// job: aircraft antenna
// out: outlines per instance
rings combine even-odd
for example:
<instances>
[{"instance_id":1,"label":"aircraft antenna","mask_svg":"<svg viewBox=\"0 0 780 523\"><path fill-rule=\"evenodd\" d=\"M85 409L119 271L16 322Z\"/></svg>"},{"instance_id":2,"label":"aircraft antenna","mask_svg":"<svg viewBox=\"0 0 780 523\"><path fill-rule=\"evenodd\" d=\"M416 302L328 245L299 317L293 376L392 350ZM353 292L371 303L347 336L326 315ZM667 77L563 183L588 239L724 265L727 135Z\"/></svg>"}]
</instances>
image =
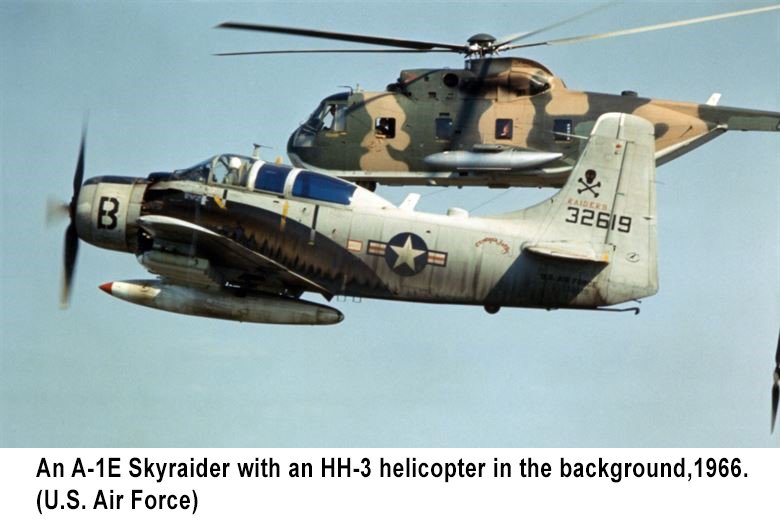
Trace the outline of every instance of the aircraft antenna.
<instances>
[{"instance_id":1,"label":"aircraft antenna","mask_svg":"<svg viewBox=\"0 0 780 523\"><path fill-rule=\"evenodd\" d=\"M257 160L261 159L260 150L263 148L269 149L273 149L272 147L261 144L255 143L253 143L253 149L252 158L256 159Z\"/></svg>"}]
</instances>

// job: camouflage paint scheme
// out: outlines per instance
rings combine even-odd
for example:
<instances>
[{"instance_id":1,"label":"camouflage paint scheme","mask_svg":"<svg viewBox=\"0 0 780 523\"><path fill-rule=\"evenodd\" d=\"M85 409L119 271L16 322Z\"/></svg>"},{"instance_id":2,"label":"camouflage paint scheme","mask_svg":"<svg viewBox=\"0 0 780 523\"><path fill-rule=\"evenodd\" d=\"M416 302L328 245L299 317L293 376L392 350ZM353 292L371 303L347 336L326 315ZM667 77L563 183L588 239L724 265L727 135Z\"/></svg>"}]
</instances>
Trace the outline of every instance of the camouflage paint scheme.
<instances>
[{"instance_id":1,"label":"camouflage paint scheme","mask_svg":"<svg viewBox=\"0 0 780 523\"><path fill-rule=\"evenodd\" d=\"M162 283L237 303L248 296L271 296L312 306L297 299L306 291L319 293L329 299L336 295L425 302L482 305L491 313L502 306L560 308L596 308L656 294L657 286L653 127L648 121L631 115L609 114L599 120L569 181L561 191L535 206L504 215L489 217L469 217L465 210L451 209L446 216L413 211L413 204L394 205L367 190L331 176L266 163L258 159L224 154L194 167L172 173L153 173L146 179L99 177L86 181L79 194L75 221L79 238L100 247L134 253L145 268L162 277ZM242 162L240 175L217 176L218 167ZM275 172L280 175L276 190L263 183ZM219 317L242 319L227 312Z\"/></svg>"},{"instance_id":2,"label":"camouflage paint scheme","mask_svg":"<svg viewBox=\"0 0 780 523\"><path fill-rule=\"evenodd\" d=\"M463 70L439 69L404 70L396 83L389 85L386 91L340 93L324 99L311 118L295 131L288 141L288 153L294 165L330 173L371 187L376 183L406 185L562 186L582 151L585 140L599 116L608 112L634 114L651 122L655 130L656 162L660 165L690 151L729 130L780 132L780 113L644 98L630 91L617 95L567 90L564 82L543 65L528 59L512 58L482 58L469 60ZM459 169L445 168L426 161L432 155L446 151L469 151L477 162L502 150L556 152L562 155L559 159L533 167L517 169L510 166L483 168L468 166ZM379 119L395 119L395 136L389 136L377 128ZM451 136L437 135L436 118L450 118ZM328 126L326 116L330 107L339 110L340 125ZM499 138L498 119L511 120L511 134Z\"/></svg>"}]
</instances>

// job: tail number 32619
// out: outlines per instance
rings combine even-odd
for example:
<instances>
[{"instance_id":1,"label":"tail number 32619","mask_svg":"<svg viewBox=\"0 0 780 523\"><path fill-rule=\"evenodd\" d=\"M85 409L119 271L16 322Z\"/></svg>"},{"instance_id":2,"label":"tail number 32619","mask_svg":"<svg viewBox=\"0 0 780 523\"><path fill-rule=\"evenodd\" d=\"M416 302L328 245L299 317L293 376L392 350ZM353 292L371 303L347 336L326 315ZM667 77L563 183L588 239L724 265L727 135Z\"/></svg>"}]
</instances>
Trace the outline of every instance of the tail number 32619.
<instances>
[{"instance_id":1,"label":"tail number 32619","mask_svg":"<svg viewBox=\"0 0 780 523\"><path fill-rule=\"evenodd\" d=\"M568 214L565 222L572 223L604 229L615 230L622 233L631 233L632 218L628 216L616 215L606 212L597 212L591 209L587 209L571 206L567 207Z\"/></svg>"}]
</instances>

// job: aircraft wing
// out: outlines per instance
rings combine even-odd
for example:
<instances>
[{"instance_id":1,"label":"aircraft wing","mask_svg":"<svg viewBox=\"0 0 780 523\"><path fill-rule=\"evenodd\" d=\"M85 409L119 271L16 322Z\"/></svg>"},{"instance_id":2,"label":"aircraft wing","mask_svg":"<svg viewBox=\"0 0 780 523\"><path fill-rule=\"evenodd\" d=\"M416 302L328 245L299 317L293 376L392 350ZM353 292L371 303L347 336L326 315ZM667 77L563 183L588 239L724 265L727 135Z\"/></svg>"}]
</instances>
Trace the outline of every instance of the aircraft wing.
<instances>
[{"instance_id":1,"label":"aircraft wing","mask_svg":"<svg viewBox=\"0 0 780 523\"><path fill-rule=\"evenodd\" d=\"M266 256L247 248L233 240L203 227L187 221L171 217L155 215L147 215L138 219L139 226L155 240L155 248L139 256L139 260L152 272L156 273L166 279L187 285L199 284L193 275L199 272L203 278L210 278L221 284L221 278L214 278L213 270L222 275L228 274L250 285L265 289L298 289L320 293L328 299L332 299L333 293L324 287ZM180 253L190 257L192 264L184 268L179 264L166 263L166 249L156 247L171 246ZM202 259L208 266L198 265Z\"/></svg>"}]
</instances>

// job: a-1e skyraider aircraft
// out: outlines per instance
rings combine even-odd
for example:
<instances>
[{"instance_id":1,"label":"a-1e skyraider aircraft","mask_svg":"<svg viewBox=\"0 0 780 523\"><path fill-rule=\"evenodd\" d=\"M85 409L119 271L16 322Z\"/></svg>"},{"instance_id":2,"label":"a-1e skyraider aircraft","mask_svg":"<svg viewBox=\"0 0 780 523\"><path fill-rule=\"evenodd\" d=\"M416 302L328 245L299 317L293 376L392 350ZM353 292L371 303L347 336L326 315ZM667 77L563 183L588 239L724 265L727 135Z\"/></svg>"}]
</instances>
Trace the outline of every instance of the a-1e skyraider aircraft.
<instances>
[{"instance_id":1,"label":"a-1e skyraider aircraft","mask_svg":"<svg viewBox=\"0 0 780 523\"><path fill-rule=\"evenodd\" d=\"M398 207L366 189L334 177L232 154L218 156L191 168L168 173L151 173L147 178L97 177L83 183L84 141L74 181L75 193L70 205L71 223L66 233L63 301L67 303L79 238L100 247L134 253L141 264L160 278L106 283L100 289L129 302L178 313L259 323L330 324L341 322L343 315L333 307L300 299L304 292L315 292L329 299L336 295L421 302L480 305L492 313L503 307L574 308L595 309L642 298L657 293L654 133L652 124L637 116L609 113L600 117L569 180L557 194L529 208L491 217L470 217L466 211L451 208L444 216L414 211L417 195L411 195Z\"/></svg>"}]
</instances>

